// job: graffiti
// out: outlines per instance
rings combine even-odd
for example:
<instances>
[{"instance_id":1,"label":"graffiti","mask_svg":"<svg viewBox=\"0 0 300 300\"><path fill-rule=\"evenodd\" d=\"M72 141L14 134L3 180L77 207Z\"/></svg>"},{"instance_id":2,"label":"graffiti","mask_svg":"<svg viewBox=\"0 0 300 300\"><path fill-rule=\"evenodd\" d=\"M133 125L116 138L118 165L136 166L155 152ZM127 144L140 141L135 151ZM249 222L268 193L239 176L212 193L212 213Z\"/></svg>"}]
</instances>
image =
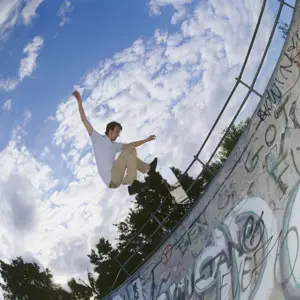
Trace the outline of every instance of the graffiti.
<instances>
[{"instance_id":1,"label":"graffiti","mask_svg":"<svg viewBox=\"0 0 300 300\"><path fill-rule=\"evenodd\" d=\"M263 284L274 285L273 278L277 278L276 283L284 284L292 277L297 259L299 248L299 242L298 231L295 226L290 227L285 233L283 229L277 233L276 228L276 219L272 211L261 198L250 198L241 202L230 217L221 224L215 232L215 238L212 245L208 245L201 253L194 263L194 266L189 275L185 275L177 284L174 281L165 292L159 294L156 299L159 300L166 299L170 300L175 299L196 299L198 297L205 297L202 299L254 299L257 295L257 299L268 299L269 291L264 291L258 288ZM293 240L295 244L295 252L292 258L285 253L284 250L288 240ZM289 270L285 266L278 275L276 272L277 266L285 261L288 256L292 261ZM256 211L250 210L253 205L257 205L267 211L261 210L259 216ZM264 272L268 272L269 276L264 276ZM268 220L267 224L264 219Z\"/></svg>"},{"instance_id":2,"label":"graffiti","mask_svg":"<svg viewBox=\"0 0 300 300\"><path fill-rule=\"evenodd\" d=\"M263 145L259 147L257 151L253 154L252 155L250 151L249 150L245 164L245 169L250 173L254 170L259 160L259 154L263 148L264 147Z\"/></svg>"},{"instance_id":3,"label":"graffiti","mask_svg":"<svg viewBox=\"0 0 300 300\"><path fill-rule=\"evenodd\" d=\"M197 240L199 237L201 233L202 229L202 224L195 222L189 229L186 233L178 242L176 249L178 249L182 255L183 256L186 252L189 246L193 245L193 241Z\"/></svg>"},{"instance_id":4,"label":"graffiti","mask_svg":"<svg viewBox=\"0 0 300 300\"><path fill-rule=\"evenodd\" d=\"M288 145L292 145L292 139L295 139L299 134L297 129L293 129L285 128L283 133L279 134L279 129L273 124L271 124L266 128L264 142L266 144L258 146L257 143L253 143L249 149L244 164L246 170L249 174L254 171L258 165L262 165L264 159L266 166L266 170L273 180L276 185L280 188L281 192L285 195L298 183L300 174L299 160L295 157L299 154L298 144L297 147L288 149ZM274 141L279 139L278 143Z\"/></svg>"},{"instance_id":5,"label":"graffiti","mask_svg":"<svg viewBox=\"0 0 300 300\"><path fill-rule=\"evenodd\" d=\"M267 129L265 133L265 141L266 145L270 148L273 144L275 140L277 132L276 127L274 124L270 124Z\"/></svg>"},{"instance_id":6,"label":"graffiti","mask_svg":"<svg viewBox=\"0 0 300 300\"><path fill-rule=\"evenodd\" d=\"M298 41L292 38L292 46L290 46L285 54L285 61L289 62L280 66L280 72L275 81L280 84L289 87L284 94L275 83L271 89L267 91L267 100L258 112L258 116L265 122L267 116L271 116L272 105L276 104L274 114L275 120L282 116L282 123L269 124L265 132L265 145L257 147L255 151L249 151L245 165L246 172L253 172L261 160L265 159L266 170L279 188L282 194L288 196L283 221L283 225L278 238L279 242L277 246L275 265L277 282L281 284L283 293L286 299L299 299L299 292L298 271L300 266L298 260L299 242L298 227L289 223L290 215L292 214L291 209L295 202L295 196L289 196L298 190L300 173L299 162L298 130L300 127L297 115L298 92L293 99L292 91L299 79L299 64L298 29L296 33ZM271 200L275 211L278 202ZM282 201L286 198L278 195L277 199ZM266 190L274 190L271 186L267 185ZM268 151L266 155L264 148L266 144ZM282 80L278 80L280 75ZM276 145L276 139L278 139L278 143ZM273 92L276 88L277 93Z\"/></svg>"},{"instance_id":7,"label":"graffiti","mask_svg":"<svg viewBox=\"0 0 300 300\"><path fill-rule=\"evenodd\" d=\"M298 211L300 203L300 194L299 183L291 193L291 195L287 203L285 211L283 217L282 232L284 237L290 237L288 238L282 238L282 245L277 259L274 268L276 272L278 282L282 284L283 289L282 289L286 299L298 299L300 296L299 282L300 268L300 261L298 256L299 248L299 237L298 233L297 228L299 228L299 218Z\"/></svg>"},{"instance_id":8,"label":"graffiti","mask_svg":"<svg viewBox=\"0 0 300 300\"><path fill-rule=\"evenodd\" d=\"M133 296L134 300L138 300L140 298L139 295L136 283L134 283L133 286Z\"/></svg>"},{"instance_id":9,"label":"graffiti","mask_svg":"<svg viewBox=\"0 0 300 300\"><path fill-rule=\"evenodd\" d=\"M299 61L300 55L298 39L297 34L299 33L295 32L296 38L293 36L291 40L291 45L287 47L275 78L275 82L266 91L266 97L265 101L262 105L262 107L258 110L257 115L261 121L265 121L267 117L270 117L271 115L272 108L275 107L274 116L277 120L279 118L289 99L289 95L290 91L294 88L299 79L300 75L299 66ZM290 86L284 94L282 90L287 83ZM281 84L281 88L277 85ZM296 72L296 74L292 73Z\"/></svg>"},{"instance_id":10,"label":"graffiti","mask_svg":"<svg viewBox=\"0 0 300 300\"><path fill-rule=\"evenodd\" d=\"M176 270L172 273L170 269L167 276L153 286L156 291L152 291L153 299L161 300L190 299L224 300L229 299L269 299L271 289L261 289L260 286L272 286L276 284L288 285L293 277L296 269L299 250L299 238L297 226L290 224L292 210L297 199L300 199L299 185L291 197L285 214L290 216L284 220L285 224L278 232L277 220L272 210L263 199L255 197L246 198L237 205L228 216L212 234L210 241L195 260L190 267L190 271L177 281L172 281ZM142 284L139 278L127 286L129 300L145 299L142 293ZM116 295L112 300L125 300L121 295ZM293 246L292 254L289 246ZM264 276L267 271L268 276Z\"/></svg>"},{"instance_id":11,"label":"graffiti","mask_svg":"<svg viewBox=\"0 0 300 300\"><path fill-rule=\"evenodd\" d=\"M296 104L298 100L298 96L297 94L297 98L293 103L292 101L291 108L289 114L289 116L291 119L294 125L294 128L299 129L300 127L300 125L298 119L296 115Z\"/></svg>"},{"instance_id":12,"label":"graffiti","mask_svg":"<svg viewBox=\"0 0 300 300\"><path fill-rule=\"evenodd\" d=\"M234 213L223 222L214 233L213 243L209 245L204 249L196 260L192 271L189 276L184 276L177 286L174 282L167 291L159 295L157 299L186 299L177 297L184 292L193 293L198 296L204 296L215 295L217 299L228 299L230 292L233 299L239 299L241 294L246 294L250 297L255 295L257 287L262 278L266 263L258 259L266 252L267 244L267 231L263 219L265 212L262 211L260 215L248 211L249 205L244 205L252 201L258 201L260 204L261 199L251 198L240 203L240 205L234 210L237 214ZM266 207L268 211L268 218L272 214L270 209Z\"/></svg>"},{"instance_id":13,"label":"graffiti","mask_svg":"<svg viewBox=\"0 0 300 300\"><path fill-rule=\"evenodd\" d=\"M172 255L172 250L173 246L170 244L168 244L164 249L162 255L162 261L165 265L166 264L169 262Z\"/></svg>"},{"instance_id":14,"label":"graffiti","mask_svg":"<svg viewBox=\"0 0 300 300\"><path fill-rule=\"evenodd\" d=\"M220 188L217 194L215 194L213 203L211 203L211 207L213 210L213 212L208 213L206 218L211 221L210 222L211 224L210 228L214 227L214 228L218 226L220 218L220 212L225 218L238 203L240 196L243 192L241 188L238 186L234 180L230 180Z\"/></svg>"},{"instance_id":15,"label":"graffiti","mask_svg":"<svg viewBox=\"0 0 300 300\"><path fill-rule=\"evenodd\" d=\"M227 185L223 185L219 192L215 197L216 197L216 201L218 210L223 210L229 207L230 211L235 205L237 200L237 192L238 188L235 183L234 181L230 181Z\"/></svg>"},{"instance_id":16,"label":"graffiti","mask_svg":"<svg viewBox=\"0 0 300 300\"><path fill-rule=\"evenodd\" d=\"M265 121L266 118L270 116L271 116L271 111L273 107L273 102L271 98L270 97L270 92L267 92L267 95L265 101L262 105L262 106L258 111L258 117L262 120L260 121ZM272 90L271 88L271 92L272 94Z\"/></svg>"}]
</instances>

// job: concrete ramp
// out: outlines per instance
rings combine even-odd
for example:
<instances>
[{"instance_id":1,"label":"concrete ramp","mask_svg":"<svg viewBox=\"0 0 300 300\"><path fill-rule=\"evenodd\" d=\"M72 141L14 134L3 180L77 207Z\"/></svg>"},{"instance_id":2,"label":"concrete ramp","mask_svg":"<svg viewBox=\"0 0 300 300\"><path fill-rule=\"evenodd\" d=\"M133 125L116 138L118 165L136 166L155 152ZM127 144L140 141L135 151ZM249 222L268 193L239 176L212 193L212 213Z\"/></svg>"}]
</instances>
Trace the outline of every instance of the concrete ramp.
<instances>
[{"instance_id":1,"label":"concrete ramp","mask_svg":"<svg viewBox=\"0 0 300 300\"><path fill-rule=\"evenodd\" d=\"M297 1L290 32L278 62L264 94L251 120L250 125L244 133L222 169L215 178L194 208L163 245L129 280L116 290L106 299L123 300L128 299L133 300L210 299L214 300L247 299L268 300L281 299L300 299L300 156L300 33L300 1Z\"/></svg>"}]
</instances>

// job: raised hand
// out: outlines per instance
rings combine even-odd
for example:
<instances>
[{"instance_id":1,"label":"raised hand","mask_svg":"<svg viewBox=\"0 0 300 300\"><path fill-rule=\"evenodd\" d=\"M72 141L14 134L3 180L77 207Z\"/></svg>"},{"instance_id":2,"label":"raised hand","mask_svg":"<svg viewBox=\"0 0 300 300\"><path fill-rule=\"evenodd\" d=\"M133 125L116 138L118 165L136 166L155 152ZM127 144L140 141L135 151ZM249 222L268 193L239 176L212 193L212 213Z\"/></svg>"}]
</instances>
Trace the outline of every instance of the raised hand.
<instances>
[{"instance_id":1,"label":"raised hand","mask_svg":"<svg viewBox=\"0 0 300 300\"><path fill-rule=\"evenodd\" d=\"M80 95L78 91L74 91L72 95L75 97L78 102L81 102L82 100Z\"/></svg>"},{"instance_id":2,"label":"raised hand","mask_svg":"<svg viewBox=\"0 0 300 300\"><path fill-rule=\"evenodd\" d=\"M146 140L148 142L153 140L157 138L156 137L155 135L153 135L149 136Z\"/></svg>"}]
</instances>

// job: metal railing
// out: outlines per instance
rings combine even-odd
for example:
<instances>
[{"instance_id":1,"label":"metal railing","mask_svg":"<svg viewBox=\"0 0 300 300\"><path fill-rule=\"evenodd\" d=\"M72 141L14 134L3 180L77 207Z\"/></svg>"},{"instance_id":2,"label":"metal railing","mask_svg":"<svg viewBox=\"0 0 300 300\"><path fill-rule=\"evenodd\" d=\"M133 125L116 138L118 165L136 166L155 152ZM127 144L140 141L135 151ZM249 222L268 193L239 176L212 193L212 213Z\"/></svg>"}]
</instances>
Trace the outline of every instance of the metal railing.
<instances>
[{"instance_id":1,"label":"metal railing","mask_svg":"<svg viewBox=\"0 0 300 300\"><path fill-rule=\"evenodd\" d=\"M273 39L276 28L284 6L294 9L293 6L283 0L276 0L280 3L271 33L260 62L251 84L250 85L244 82L242 78L250 56L262 19L266 6L268 0L263 0L259 16L246 56L239 75L236 79L236 82L232 90L222 108L206 137L199 150L194 156L193 160L178 180L181 181L195 163L196 161L202 165L202 170L193 182L186 190L186 194L191 190L196 182L201 176L205 169L213 173L209 166L221 145L226 135L236 120L252 92L261 99L262 95L254 89L254 86L260 73L271 43ZM160 204L151 216L136 233L123 248L114 258L120 267L120 269L111 289L112 292L116 288L116 284L122 270L126 273L127 279L132 275L157 251L176 229L180 223L170 230L164 227L167 220L169 220L172 214L177 208L178 204L175 204L167 215L163 220L159 220L156 214L165 203L169 197L166 197ZM199 157L212 134L213 133L236 90L240 84L248 89L248 91L244 99L237 110L225 132L206 163L203 162ZM126 266L140 250L147 245L147 243L155 234L159 229L163 229L167 234L164 239L157 246L132 272L127 271ZM148 224L154 220L157 224L156 229L151 234L149 238L143 243L138 248L123 264L118 259L118 258L138 236L146 226ZM198 200L191 203L187 202L190 206L186 214L187 216L189 213L198 202ZM204 211L209 204L208 203L204 209Z\"/></svg>"}]
</instances>

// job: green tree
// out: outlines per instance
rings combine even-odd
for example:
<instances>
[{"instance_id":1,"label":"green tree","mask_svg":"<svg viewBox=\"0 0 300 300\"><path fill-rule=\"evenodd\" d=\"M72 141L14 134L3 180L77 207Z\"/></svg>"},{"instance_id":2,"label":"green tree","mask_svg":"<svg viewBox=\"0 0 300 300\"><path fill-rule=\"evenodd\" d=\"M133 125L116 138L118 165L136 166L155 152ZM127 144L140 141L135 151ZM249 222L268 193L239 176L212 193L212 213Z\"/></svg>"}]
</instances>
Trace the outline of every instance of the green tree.
<instances>
[{"instance_id":1,"label":"green tree","mask_svg":"<svg viewBox=\"0 0 300 300\"><path fill-rule=\"evenodd\" d=\"M226 160L234 148L236 144L241 136L243 132L248 125L250 121L250 118L246 118L246 119L242 121L237 125L233 124L226 134L228 127L224 128L222 132L223 136L226 132L224 139L221 144L219 153L218 154L219 161L223 164Z\"/></svg>"},{"instance_id":2,"label":"green tree","mask_svg":"<svg viewBox=\"0 0 300 300\"><path fill-rule=\"evenodd\" d=\"M113 258L117 256L118 252L111 244L109 241L101 237L95 249L91 249L91 254L88 255L90 262L94 265L94 272L98 273L98 277L95 281L93 279L94 289L102 297L110 292L110 288L113 284L120 270L120 267L117 262L117 261ZM121 282L126 278L126 274L121 273L117 280Z\"/></svg>"},{"instance_id":3,"label":"green tree","mask_svg":"<svg viewBox=\"0 0 300 300\"><path fill-rule=\"evenodd\" d=\"M0 283L0 286L4 293L4 299L7 300L36 300L40 299L47 300L71 300L71 294L63 290L60 286L53 283L52 280L52 276L49 270L41 271L39 267L36 263L25 263L21 257L19 257L8 264L0 260L0 274L5 284Z\"/></svg>"},{"instance_id":4,"label":"green tree","mask_svg":"<svg viewBox=\"0 0 300 300\"><path fill-rule=\"evenodd\" d=\"M215 157L209 165L209 168L203 170L201 176L207 185L213 179L216 174L221 168L234 148L245 129L248 125L250 121L250 118L246 118L246 119L238 123L237 125L233 124L229 129L226 134L228 127L224 128L221 133L222 137L226 133L218 151Z\"/></svg>"},{"instance_id":5,"label":"green tree","mask_svg":"<svg viewBox=\"0 0 300 300\"><path fill-rule=\"evenodd\" d=\"M93 288L89 286L86 284L81 284L77 282L76 281L73 277L72 279L68 281L68 286L70 287L72 294L72 300L90 300L93 295Z\"/></svg>"},{"instance_id":6,"label":"green tree","mask_svg":"<svg viewBox=\"0 0 300 300\"><path fill-rule=\"evenodd\" d=\"M217 173L221 168L223 164L222 163L220 160L214 160L216 161L212 161L209 165L208 168L204 168L201 174L201 176L206 184L210 183Z\"/></svg>"}]
</instances>

